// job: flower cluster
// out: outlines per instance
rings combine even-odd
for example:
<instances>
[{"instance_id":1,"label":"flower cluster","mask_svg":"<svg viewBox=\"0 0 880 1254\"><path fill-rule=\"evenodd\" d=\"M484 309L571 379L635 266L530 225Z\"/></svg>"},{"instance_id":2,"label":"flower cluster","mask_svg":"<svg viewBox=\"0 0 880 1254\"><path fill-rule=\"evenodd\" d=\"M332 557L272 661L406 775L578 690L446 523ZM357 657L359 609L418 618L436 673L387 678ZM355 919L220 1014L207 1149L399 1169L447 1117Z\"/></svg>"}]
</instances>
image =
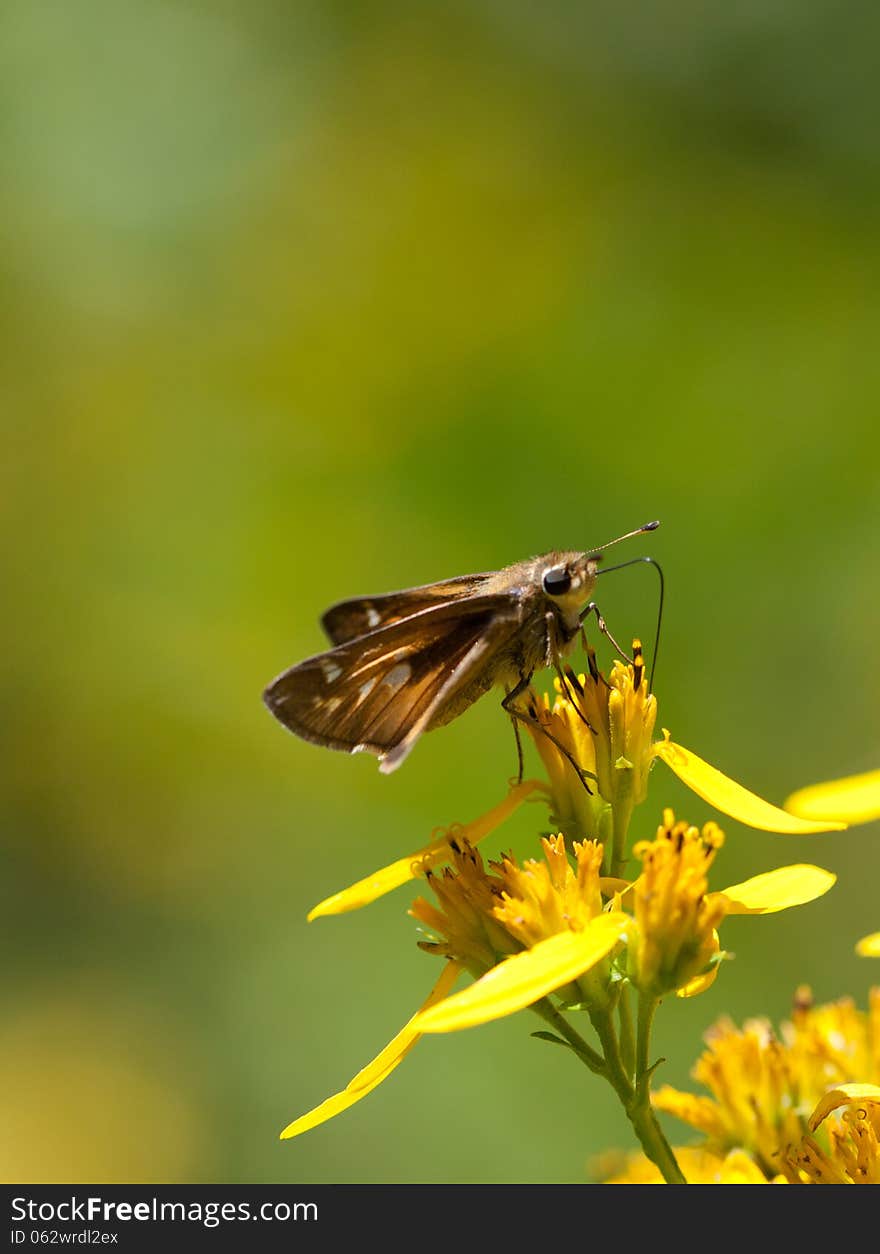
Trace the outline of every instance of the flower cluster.
<instances>
[{"instance_id":1,"label":"flower cluster","mask_svg":"<svg viewBox=\"0 0 880 1254\"><path fill-rule=\"evenodd\" d=\"M669 809L653 840L638 843L634 852L642 861L642 873L632 882L600 876L603 848L598 842L574 842L575 868L571 868L563 835L543 839L544 863L529 859L520 868L509 854L485 871L478 853L468 845L456 849L451 868L431 881L442 910L419 898L411 912L445 939L423 943L423 947L456 960L479 977L475 984L419 1017L423 1031L448 1031L472 1026L528 1006L550 992L593 1009L607 1007L623 979L654 1000L671 991L687 996L703 991L715 977L720 950L717 928L729 913L763 914L806 903L827 891L835 881L832 873L807 865L785 867L713 894L707 891L707 871L724 836L716 824L707 824L702 832L677 821ZM576 972L579 996L566 991L573 968ZM605 961L613 949L616 962Z\"/></svg>"},{"instance_id":2,"label":"flower cluster","mask_svg":"<svg viewBox=\"0 0 880 1254\"><path fill-rule=\"evenodd\" d=\"M708 1093L703 1095L662 1087L651 1098L655 1109L675 1116L701 1134L701 1143L675 1152L689 1182L850 1183L880 1183L880 987L871 991L868 1012L860 1012L849 998L814 1007L808 988L797 992L790 1020L776 1033L766 1019L749 1020L740 1029L724 1018L706 1035L706 1046L691 1075ZM609 1178L611 1183L660 1182L656 1167L640 1154Z\"/></svg>"},{"instance_id":3,"label":"flower cluster","mask_svg":"<svg viewBox=\"0 0 880 1254\"><path fill-rule=\"evenodd\" d=\"M295 1136L358 1101L386 1078L422 1035L468 1028L530 1006L553 1030L539 1034L568 1046L585 1065L612 1083L641 1142L666 1179L684 1180L650 1108L650 1032L654 1009L665 995L693 996L714 981L723 956L718 931L728 914L766 914L811 901L832 887L834 875L805 863L775 869L719 891L709 889L709 873L724 837L716 823L694 828L665 810L652 836L629 844L633 810L645 801L653 762L661 760L692 790L726 814L760 829L797 833L841 828L842 823L798 817L765 802L664 734L654 740L658 701L647 689L640 646L635 642L632 663L615 662L606 679L588 651L588 674L562 673L552 699L530 692L525 721L547 773L547 782L529 780L516 784L501 803L475 822L436 833L429 843L319 904L309 917L353 910L411 879L423 879L431 893L417 898L410 911L426 932L420 947L445 959L444 972L423 1007L385 1049L339 1093L288 1126L281 1136ZM476 846L523 804L536 799L548 805L554 834L541 840L541 856L518 862L510 853L485 863ZM584 1011L601 1047L587 1041L568 1016ZM454 994L452 984L464 970L474 978L469 986ZM637 1031L628 1001L637 997Z\"/></svg>"}]
</instances>

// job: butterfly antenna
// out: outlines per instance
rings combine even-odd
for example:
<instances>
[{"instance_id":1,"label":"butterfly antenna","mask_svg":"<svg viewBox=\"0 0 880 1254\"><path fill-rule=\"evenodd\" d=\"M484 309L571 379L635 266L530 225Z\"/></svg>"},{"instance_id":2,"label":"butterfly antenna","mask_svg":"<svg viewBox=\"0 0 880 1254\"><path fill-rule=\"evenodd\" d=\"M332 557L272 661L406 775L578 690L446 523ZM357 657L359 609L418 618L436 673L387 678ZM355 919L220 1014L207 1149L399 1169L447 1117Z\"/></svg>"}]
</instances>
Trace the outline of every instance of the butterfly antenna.
<instances>
[{"instance_id":1,"label":"butterfly antenna","mask_svg":"<svg viewBox=\"0 0 880 1254\"><path fill-rule=\"evenodd\" d=\"M662 568L656 560L649 556L642 556L627 561L612 567L601 569L598 573L603 575L638 564L650 564L657 572L660 584L659 604L654 646L652 652L652 660L648 684L649 693L653 691L653 684L658 652L664 604L665 584ZM644 530L653 530L657 524L649 524Z\"/></svg>"},{"instance_id":2,"label":"butterfly antenna","mask_svg":"<svg viewBox=\"0 0 880 1254\"><path fill-rule=\"evenodd\" d=\"M643 533L655 530L660 526L660 520L655 520L644 525L598 547L597 552L599 552L626 539L632 538Z\"/></svg>"}]
</instances>

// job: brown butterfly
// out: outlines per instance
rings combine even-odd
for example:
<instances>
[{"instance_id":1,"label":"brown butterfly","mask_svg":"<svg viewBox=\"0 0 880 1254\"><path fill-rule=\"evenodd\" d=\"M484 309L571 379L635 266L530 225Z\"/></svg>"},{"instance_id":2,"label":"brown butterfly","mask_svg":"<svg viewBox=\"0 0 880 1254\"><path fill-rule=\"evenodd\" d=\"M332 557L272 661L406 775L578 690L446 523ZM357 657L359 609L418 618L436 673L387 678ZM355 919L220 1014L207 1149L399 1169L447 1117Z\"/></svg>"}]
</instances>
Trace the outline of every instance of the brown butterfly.
<instances>
[{"instance_id":1,"label":"brown butterfly","mask_svg":"<svg viewBox=\"0 0 880 1254\"><path fill-rule=\"evenodd\" d=\"M513 704L526 689L535 670L560 666L561 659L571 650L587 615L594 611L604 631L604 623L590 598L598 576L602 550L589 552L553 552L492 572L465 576L385 595L343 601L329 608L320 620L334 647L289 668L269 684L263 695L269 710L292 732L313 743L352 753L367 751L379 756L381 772L390 773L402 763L422 733L450 722L498 683L508 690L501 706L515 719L524 717ZM658 527L653 521L618 539L622 540Z\"/></svg>"}]
</instances>

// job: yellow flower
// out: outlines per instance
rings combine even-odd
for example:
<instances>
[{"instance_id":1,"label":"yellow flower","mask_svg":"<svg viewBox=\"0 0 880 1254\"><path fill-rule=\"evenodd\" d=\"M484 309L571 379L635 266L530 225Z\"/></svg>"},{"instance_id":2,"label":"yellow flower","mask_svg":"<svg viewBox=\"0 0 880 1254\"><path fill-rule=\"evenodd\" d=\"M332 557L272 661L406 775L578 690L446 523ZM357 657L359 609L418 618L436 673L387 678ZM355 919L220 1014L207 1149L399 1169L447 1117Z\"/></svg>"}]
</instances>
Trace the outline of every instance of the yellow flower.
<instances>
[{"instance_id":1,"label":"yellow flower","mask_svg":"<svg viewBox=\"0 0 880 1254\"><path fill-rule=\"evenodd\" d=\"M457 1010L472 1006L467 1026L528 1006L550 992L559 991L566 1001L605 1006L612 972L607 956L629 920L618 912L604 914L601 877L602 847L596 842L574 843L575 869L569 860L563 835L541 839L544 860L529 859L519 866L510 854L491 864L487 873L478 853L468 845L454 849L453 866L429 881L439 901L439 908L423 898L416 899L410 912L433 931L439 939L419 942L422 948L455 959L482 979L456 1001ZM447 1027L433 1030L453 1030L447 1005Z\"/></svg>"},{"instance_id":2,"label":"yellow flower","mask_svg":"<svg viewBox=\"0 0 880 1254\"><path fill-rule=\"evenodd\" d=\"M495 918L496 905L505 890L504 879L499 875L487 873L480 855L468 842L453 845L453 864L438 875L428 872L427 880L439 902L436 906L420 896L414 903L409 912L441 939L419 941L420 948L454 959L476 975L482 974L503 958L519 950L521 946Z\"/></svg>"},{"instance_id":3,"label":"yellow flower","mask_svg":"<svg viewBox=\"0 0 880 1254\"><path fill-rule=\"evenodd\" d=\"M880 1087L869 1085L845 1085L830 1094L818 1104L810 1120L813 1131L835 1110L838 1114L827 1130L825 1146L812 1135L805 1135L794 1145L787 1147L780 1156L782 1171L769 1178L751 1155L742 1149L733 1149L723 1156L705 1147L681 1147L674 1152L689 1184L844 1183L880 1183ZM642 1154L631 1154L603 1180L610 1184L661 1184L663 1180L658 1168Z\"/></svg>"},{"instance_id":4,"label":"yellow flower","mask_svg":"<svg viewBox=\"0 0 880 1254\"><path fill-rule=\"evenodd\" d=\"M866 823L880 818L880 769L863 774L850 776L810 786L795 792L784 803L785 809L796 815L813 820L836 819L852 824Z\"/></svg>"},{"instance_id":5,"label":"yellow flower","mask_svg":"<svg viewBox=\"0 0 880 1254\"><path fill-rule=\"evenodd\" d=\"M856 952L862 956L873 957L880 957L880 931L863 937L856 945Z\"/></svg>"},{"instance_id":6,"label":"yellow flower","mask_svg":"<svg viewBox=\"0 0 880 1254\"><path fill-rule=\"evenodd\" d=\"M443 880L444 902L456 903L448 925L427 902L417 902L413 912L448 939L430 946L474 968L470 958L486 927L471 920L472 936L453 945L449 934L476 902L499 898L491 910L491 924L502 924L511 938L528 950L505 959L501 946L496 946L496 964L470 986L417 1017L423 1032L447 1032L477 1025L521 1009L558 989L565 998L600 1008L607 1003L612 975L611 962L605 960L622 941L627 953L617 964L640 990L657 997L674 988L687 996L703 991L714 978L718 948L716 928L728 913L766 914L809 902L829 890L836 877L821 868L802 865L780 868L714 894L707 894L705 873L723 836L713 823L701 834L666 811L655 841L640 846L646 869L634 884L600 879L601 846L596 842L575 843L576 872L566 863L564 838L544 839L545 864L529 861L519 869L510 857L491 865L498 880L479 896L465 877L450 872ZM604 913L600 913L602 888L614 895ZM580 995L576 998L565 986L575 980ZM629 900L634 901L634 917L625 911Z\"/></svg>"},{"instance_id":7,"label":"yellow flower","mask_svg":"<svg viewBox=\"0 0 880 1254\"><path fill-rule=\"evenodd\" d=\"M797 991L790 1022L782 1024L782 1038L799 1079L799 1089L808 1104L815 1103L830 1087L858 1081L880 1081L880 987L869 990L867 1012L859 1011L851 997L814 1007L810 990L805 987Z\"/></svg>"},{"instance_id":8,"label":"yellow flower","mask_svg":"<svg viewBox=\"0 0 880 1254\"><path fill-rule=\"evenodd\" d=\"M633 665L615 661L607 679L599 672L591 649L589 674L576 676L568 670L564 686L557 678L555 703L533 697L529 709L532 721L528 726L549 775L553 817L561 831L607 840L610 808L617 823L627 822L633 807L645 800L649 773L655 759L661 759L689 788L720 811L754 828L782 833L804 834L845 828L845 821L800 818L761 799L673 740L665 728L661 741L652 740L657 714L657 697L647 692L640 643L635 640ZM544 731L549 731L588 774L595 776L596 796L590 799L565 756Z\"/></svg>"},{"instance_id":9,"label":"yellow flower","mask_svg":"<svg viewBox=\"0 0 880 1254\"><path fill-rule=\"evenodd\" d=\"M707 1037L708 1048L694 1068L692 1077L711 1091L711 1098L678 1091L666 1085L653 1095L654 1108L675 1115L705 1135L707 1149L720 1156L739 1147L749 1152L769 1177L778 1169L778 1155L782 1147L800 1138L806 1112L801 1109L798 1091L784 1046L774 1036L767 1021L748 1020L741 1031L723 1018Z\"/></svg>"},{"instance_id":10,"label":"yellow flower","mask_svg":"<svg viewBox=\"0 0 880 1254\"><path fill-rule=\"evenodd\" d=\"M703 1148L720 1159L737 1149L746 1151L770 1180L783 1170L792 1178L785 1159L815 1125L808 1122L830 1090L880 1078L880 989L872 992L868 1014L857 1011L849 998L814 1009L808 989L798 992L791 1020L776 1034L766 1019L748 1020L740 1030L724 1018L706 1035L707 1047L691 1074L712 1096L702 1096L664 1086L652 1096L655 1109L674 1114L704 1135Z\"/></svg>"},{"instance_id":11,"label":"yellow flower","mask_svg":"<svg viewBox=\"0 0 880 1254\"><path fill-rule=\"evenodd\" d=\"M707 823L701 831L683 822L676 823L673 812L667 809L654 841L637 843L634 852L644 866L632 889L636 925L630 936L627 952L629 978L640 991L656 998L685 987L702 976L701 989L714 979L718 967L711 965L719 950L717 930L727 912L727 899L721 894L708 894L708 871L724 838L716 823Z\"/></svg>"},{"instance_id":12,"label":"yellow flower","mask_svg":"<svg viewBox=\"0 0 880 1254\"><path fill-rule=\"evenodd\" d=\"M865 1084L848 1084L828 1093L817 1105L809 1121L810 1130L815 1131L835 1112L827 1130L827 1145L823 1146L815 1137L806 1134L797 1146L788 1147L784 1155L784 1164L792 1183L847 1184L880 1183L880 1086Z\"/></svg>"},{"instance_id":13,"label":"yellow flower","mask_svg":"<svg viewBox=\"0 0 880 1254\"><path fill-rule=\"evenodd\" d=\"M564 1006L578 1005L605 1012L614 999L616 985L629 967L634 981L655 995L673 986L688 995L705 987L714 974L715 926L727 913L767 913L811 900L829 889L835 877L816 867L781 868L715 894L706 894L705 872L722 837L712 824L701 834L666 812L656 840L639 848L646 867L634 885L601 877L602 845L594 841L574 842L570 859L563 834L542 839L543 860L529 859L519 865L510 854L487 864L464 836L454 837L448 851L453 865L425 875L437 901L417 898L410 912L432 932L419 946L446 959L444 974L423 1007L380 1055L341 1091L286 1128L283 1137L298 1135L348 1108L387 1078L422 1034L453 1031L486 1022L540 1003L545 1017L556 1013L546 998L556 995ZM576 1035L575 1050L595 1070L602 1058ZM452 983L463 967L477 978L467 989L450 996ZM633 947L633 958L616 957L625 944ZM622 908L628 898L634 899L635 919Z\"/></svg>"},{"instance_id":14,"label":"yellow flower","mask_svg":"<svg viewBox=\"0 0 880 1254\"><path fill-rule=\"evenodd\" d=\"M550 782L550 820L554 828L570 839L607 840L610 831L611 809L601 792L593 785L588 791L574 773L570 761L560 749L561 745L589 776L597 775L593 734L570 701L558 698L551 709L549 696L532 695L527 709L532 721L527 727L541 758ZM568 672L568 682L570 686L581 682L572 672ZM561 693L561 685L557 679L557 691Z\"/></svg>"},{"instance_id":15,"label":"yellow flower","mask_svg":"<svg viewBox=\"0 0 880 1254\"><path fill-rule=\"evenodd\" d=\"M588 648L589 674L577 676L568 669L565 684L556 679L557 698L551 710L548 698L531 700L529 710L532 720L528 727L550 777L556 825L570 836L588 835L601 840L607 835L600 827L605 809L623 807L629 815L633 807L645 800L652 757L652 738L657 712L657 699L648 692L640 643L635 640L633 665L615 660L607 680L599 673L593 650ZM589 797L564 755L545 732L549 732L596 782L594 797Z\"/></svg>"},{"instance_id":16,"label":"yellow flower","mask_svg":"<svg viewBox=\"0 0 880 1254\"><path fill-rule=\"evenodd\" d=\"M635 902L635 924L628 937L628 974L637 988L657 998L675 989L679 996L689 997L706 990L716 979L721 953L717 929L729 914L755 915L773 913L810 902L833 887L835 875L811 864L797 864L766 872L718 892L708 893L708 871L725 836L715 823L707 823L701 831L685 822L676 822L673 810L666 808L654 841L637 843L634 852L643 861L643 871L622 900Z\"/></svg>"},{"instance_id":17,"label":"yellow flower","mask_svg":"<svg viewBox=\"0 0 880 1254\"><path fill-rule=\"evenodd\" d=\"M478 852L466 841L454 841L453 867L427 877L437 899L436 906L419 897L412 907L412 914L433 931L435 938L422 940L421 947L448 959L442 975L424 1005L381 1053L344 1088L286 1127L281 1137L298 1136L347 1109L382 1084L425 1032L453 1032L511 1014L555 994L568 1003L605 1008L615 977L614 954L630 937L644 937L648 915L643 913L641 925L621 908L622 898L632 890L638 902L638 885L624 885L603 908L603 897L618 887L599 876L603 848L592 840L573 844L574 868L565 851L564 835L543 839L544 860L528 859L520 867L509 854L485 868ZM723 913L766 913L806 901L828 889L835 877L817 868L795 868L758 876L710 898L723 900ZM462 968L479 977L462 992L448 996ZM677 844L672 814L666 813L667 824L658 839ZM581 1053L594 1063L599 1059L582 1043ZM691 844L695 829L684 828ZM691 971L691 966L682 967L682 979ZM767 889L768 878L777 888ZM875 1010L880 1018L880 997Z\"/></svg>"}]
</instances>

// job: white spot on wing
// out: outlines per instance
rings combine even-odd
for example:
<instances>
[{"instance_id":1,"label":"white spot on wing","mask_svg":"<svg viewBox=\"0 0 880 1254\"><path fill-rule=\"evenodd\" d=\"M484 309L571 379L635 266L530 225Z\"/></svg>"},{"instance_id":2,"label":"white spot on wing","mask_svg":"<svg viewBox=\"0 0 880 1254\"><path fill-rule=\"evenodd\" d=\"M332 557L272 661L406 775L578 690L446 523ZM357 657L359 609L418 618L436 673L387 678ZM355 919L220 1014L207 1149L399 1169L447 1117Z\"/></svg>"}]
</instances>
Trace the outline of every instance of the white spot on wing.
<instances>
[{"instance_id":1,"label":"white spot on wing","mask_svg":"<svg viewBox=\"0 0 880 1254\"><path fill-rule=\"evenodd\" d=\"M394 666L382 680L383 685L389 687L395 691L404 685L410 679L412 672L409 662L401 661Z\"/></svg>"},{"instance_id":2,"label":"white spot on wing","mask_svg":"<svg viewBox=\"0 0 880 1254\"><path fill-rule=\"evenodd\" d=\"M372 629L377 627L381 621L381 616L372 605L367 607L367 620L368 626Z\"/></svg>"},{"instance_id":3,"label":"white spot on wing","mask_svg":"<svg viewBox=\"0 0 880 1254\"><path fill-rule=\"evenodd\" d=\"M322 658L320 664L321 670L326 682L331 683L335 682L342 674L342 668L334 660L327 658Z\"/></svg>"},{"instance_id":4,"label":"white spot on wing","mask_svg":"<svg viewBox=\"0 0 880 1254\"><path fill-rule=\"evenodd\" d=\"M389 660L392 658L402 658L417 651L419 645L409 644L404 644L392 650L390 649L383 654L383 660ZM359 666L352 668L349 673L349 679L353 680L366 670L370 669L375 665L376 659L376 654L372 653L367 656L367 660Z\"/></svg>"},{"instance_id":5,"label":"white spot on wing","mask_svg":"<svg viewBox=\"0 0 880 1254\"><path fill-rule=\"evenodd\" d=\"M359 692L358 702L364 700L370 693L374 687L377 681L377 677L373 676L360 685Z\"/></svg>"}]
</instances>

